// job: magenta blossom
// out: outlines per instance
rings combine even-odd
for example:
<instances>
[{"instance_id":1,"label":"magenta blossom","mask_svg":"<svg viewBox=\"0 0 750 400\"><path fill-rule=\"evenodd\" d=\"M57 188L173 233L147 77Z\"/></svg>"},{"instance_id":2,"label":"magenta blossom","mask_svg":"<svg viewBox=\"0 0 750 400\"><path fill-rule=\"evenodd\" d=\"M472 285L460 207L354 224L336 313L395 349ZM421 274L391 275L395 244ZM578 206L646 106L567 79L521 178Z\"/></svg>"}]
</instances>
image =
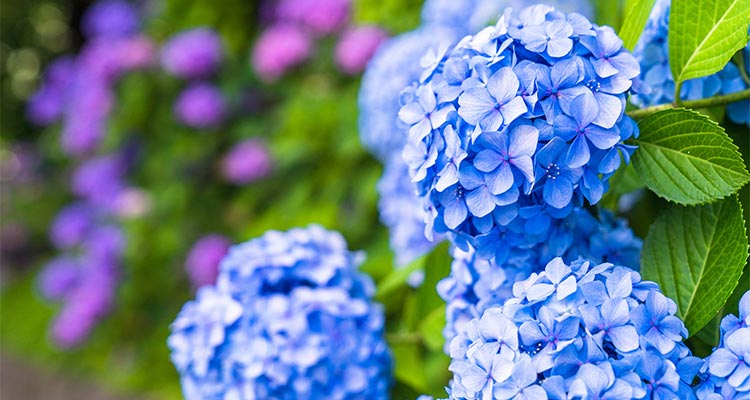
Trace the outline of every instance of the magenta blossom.
<instances>
[{"instance_id":1,"label":"magenta blossom","mask_svg":"<svg viewBox=\"0 0 750 400\"><path fill-rule=\"evenodd\" d=\"M317 34L323 35L332 33L339 30L349 21L350 15L350 0L280 0L277 10L277 17L282 21L300 24Z\"/></svg>"},{"instance_id":2,"label":"magenta blossom","mask_svg":"<svg viewBox=\"0 0 750 400\"><path fill-rule=\"evenodd\" d=\"M221 63L223 56L223 50L220 36L210 28L196 28L175 35L163 46L161 59L164 69L176 76L187 79L191 79L203 77L213 74Z\"/></svg>"},{"instance_id":3,"label":"magenta blossom","mask_svg":"<svg viewBox=\"0 0 750 400\"><path fill-rule=\"evenodd\" d=\"M346 30L336 45L335 53L335 57L338 68L345 73L352 75L358 74L362 72L377 49L388 37L384 30L375 26L361 26Z\"/></svg>"},{"instance_id":4,"label":"magenta blossom","mask_svg":"<svg viewBox=\"0 0 750 400\"><path fill-rule=\"evenodd\" d=\"M231 240L221 235L215 234L211 234L203 237L194 244L187 257L185 267L189 278L193 287L197 288L201 286L215 283L218 272L219 265L221 260L226 254L232 244Z\"/></svg>"},{"instance_id":5,"label":"magenta blossom","mask_svg":"<svg viewBox=\"0 0 750 400\"><path fill-rule=\"evenodd\" d=\"M265 177L270 171L272 167L272 163L271 156L266 146L262 141L255 139L248 139L238 144L227 153L223 158L221 168L222 174L226 181L239 185L248 183Z\"/></svg>"},{"instance_id":6,"label":"magenta blossom","mask_svg":"<svg viewBox=\"0 0 750 400\"><path fill-rule=\"evenodd\" d=\"M261 79L267 82L271 82L276 80L292 68L298 66L310 57L312 50L312 43L310 38L298 27L286 24L270 26L256 42L252 52L252 63L255 70Z\"/></svg>"},{"instance_id":7,"label":"magenta blossom","mask_svg":"<svg viewBox=\"0 0 750 400\"><path fill-rule=\"evenodd\" d=\"M224 119L226 111L226 104L222 94L215 86L205 83L196 83L186 88L179 96L174 105L173 111L175 116L178 121L190 127L197 128L205 128L214 127L220 124Z\"/></svg>"}]
</instances>

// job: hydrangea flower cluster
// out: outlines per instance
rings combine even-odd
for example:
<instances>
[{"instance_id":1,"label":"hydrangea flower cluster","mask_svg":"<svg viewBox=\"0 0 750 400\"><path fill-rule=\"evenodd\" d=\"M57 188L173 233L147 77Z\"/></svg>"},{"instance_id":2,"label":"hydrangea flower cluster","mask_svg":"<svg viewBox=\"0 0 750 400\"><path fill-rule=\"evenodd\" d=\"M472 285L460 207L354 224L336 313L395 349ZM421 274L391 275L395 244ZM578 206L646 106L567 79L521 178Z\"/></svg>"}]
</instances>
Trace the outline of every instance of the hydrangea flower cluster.
<instances>
[{"instance_id":1,"label":"hydrangea flower cluster","mask_svg":"<svg viewBox=\"0 0 750 400\"><path fill-rule=\"evenodd\" d=\"M271 231L259 238L231 248L221 264L217 285L200 288L196 300L186 304L173 324L168 342L174 363L181 376L186 399L286 399L309 398L344 399L356 398L386 399L389 391L391 358L383 334L384 318L382 308L370 300L375 289L370 278L356 270L363 255L348 251L341 235L316 226L284 232Z\"/></svg>"},{"instance_id":2,"label":"hydrangea flower cluster","mask_svg":"<svg viewBox=\"0 0 750 400\"><path fill-rule=\"evenodd\" d=\"M254 46L252 54L252 62L254 69L261 79L267 82L275 81L292 69L304 63L312 54L312 40L299 28L291 24L275 24L265 30Z\"/></svg>"},{"instance_id":3,"label":"hydrangea flower cluster","mask_svg":"<svg viewBox=\"0 0 750 400\"><path fill-rule=\"evenodd\" d=\"M598 219L585 209L579 208L564 219L555 221L554 233L548 241L537 243L527 243L522 240L509 240L506 245L509 254L503 263L499 264L493 259L486 260L478 257L473 250L467 252L457 248L452 250L454 260L451 267L451 273L438 284L438 293L447 304L446 313L446 325L443 332L446 340L446 352L451 341L458 332L465 331L468 322L481 316L486 309L503 305L507 299L512 298L512 285L516 282L526 279L533 273L539 273L544 265L557 256L567 263L582 258L597 263L608 262L638 270L640 265L639 259L642 242L629 228L626 221L615 219L611 213L602 210ZM517 246L519 242L524 246Z\"/></svg>"},{"instance_id":4,"label":"hydrangea flower cluster","mask_svg":"<svg viewBox=\"0 0 750 400\"><path fill-rule=\"evenodd\" d=\"M161 63L164 70L173 75L189 82L177 98L173 106L173 113L177 121L189 127L197 129L215 128L223 122L227 113L227 105L221 90L207 80L218 70L223 61L224 53L222 41L220 35L210 28L200 27L180 32L171 37L161 48Z\"/></svg>"},{"instance_id":5,"label":"hydrangea flower cluster","mask_svg":"<svg viewBox=\"0 0 750 400\"><path fill-rule=\"evenodd\" d=\"M335 51L335 64L344 74L354 75L362 71L376 50L387 37L385 31L375 26L348 26L351 18L351 0L282 0L277 2L268 2L271 25L260 36L254 46L252 53L252 65L260 79L267 82L274 82L293 69L303 64L313 53L314 44L320 37L334 34L340 36Z\"/></svg>"},{"instance_id":6,"label":"hydrangea flower cluster","mask_svg":"<svg viewBox=\"0 0 750 400\"><path fill-rule=\"evenodd\" d=\"M651 88L651 93L632 96L633 103L642 107L671 103L675 100L675 83L670 68L668 56L668 29L670 5L670 0L658 0L652 10L644 31L633 53L641 66L643 79ZM680 95L681 100L692 100L733 93L746 89L750 86L743 78L737 65L731 62L717 73L709 76L684 81ZM750 107L750 101L746 100L730 104L727 108L727 115L729 119L738 124L750 124L750 118L747 111ZM750 42L743 51L745 75L750 74Z\"/></svg>"},{"instance_id":7,"label":"hydrangea flower cluster","mask_svg":"<svg viewBox=\"0 0 750 400\"><path fill-rule=\"evenodd\" d=\"M204 78L212 75L217 71L223 60L223 45L220 37L213 29L201 27L181 32L170 38L163 46L161 50L161 63L164 70L175 76L188 80Z\"/></svg>"},{"instance_id":8,"label":"hydrangea flower cluster","mask_svg":"<svg viewBox=\"0 0 750 400\"><path fill-rule=\"evenodd\" d=\"M50 64L40 87L29 101L27 111L29 119L38 125L46 126L62 120L61 142L63 150L70 156L83 156L96 150L106 133L110 112L114 106L114 92L117 81L127 72L147 67L152 63L154 53L153 42L138 32L139 21L135 19L139 12L127 2L107 0L94 6L83 17L83 29L87 40L77 57L62 57Z\"/></svg>"},{"instance_id":9,"label":"hydrangea flower cluster","mask_svg":"<svg viewBox=\"0 0 750 400\"><path fill-rule=\"evenodd\" d=\"M426 0L423 6L421 15L422 25L427 26L432 25L452 28L459 32L472 33L477 31L494 21L501 12L508 7L519 10L537 3L543 3L563 12L576 12L591 20L593 16L593 6L588 0L555 0L540 2L532 2L521 0L473 0L460 2L449 0Z\"/></svg>"},{"instance_id":10,"label":"hydrangea flower cluster","mask_svg":"<svg viewBox=\"0 0 750 400\"><path fill-rule=\"evenodd\" d=\"M126 181L128 159L122 154L117 153L91 158L81 163L72 175L71 190L77 197L76 201L62 209L50 226L49 233L50 242L62 253L47 264L38 277L38 287L45 298L63 303L62 309L53 323L52 338L61 347L70 347L79 344L88 337L98 321L108 313L113 305L119 279L120 267L126 243L125 236L118 224L118 219L135 215L132 202L126 200L136 189L130 187Z\"/></svg>"},{"instance_id":11,"label":"hydrangea flower cluster","mask_svg":"<svg viewBox=\"0 0 750 400\"><path fill-rule=\"evenodd\" d=\"M739 316L728 315L722 319L720 326L721 338L719 345L710 356L706 358L705 363L702 367L699 375L702 381L694 388L697 398L701 400L738 399L750 398L750 290L744 294L739 303Z\"/></svg>"},{"instance_id":12,"label":"hydrangea flower cluster","mask_svg":"<svg viewBox=\"0 0 750 400\"><path fill-rule=\"evenodd\" d=\"M203 82L199 82L190 84L180 93L173 106L173 112L177 120L183 124L196 129L204 129L217 127L224 120L227 106L222 93L218 88L211 84Z\"/></svg>"},{"instance_id":13,"label":"hydrangea flower cluster","mask_svg":"<svg viewBox=\"0 0 750 400\"><path fill-rule=\"evenodd\" d=\"M242 185L247 184L265 177L271 172L273 165L272 157L269 150L263 141L256 139L246 139L233 146L224 156L221 162L221 172L222 176L227 182L238 185Z\"/></svg>"},{"instance_id":14,"label":"hydrangea flower cluster","mask_svg":"<svg viewBox=\"0 0 750 400\"><path fill-rule=\"evenodd\" d=\"M341 29L349 22L351 9L350 0L280 0L276 9L276 17L282 20L297 24L317 35L325 35L333 33Z\"/></svg>"},{"instance_id":15,"label":"hydrangea flower cluster","mask_svg":"<svg viewBox=\"0 0 750 400\"><path fill-rule=\"evenodd\" d=\"M227 253L232 243L227 237L217 234L210 234L202 237L194 244L188 254L185 264L186 271L193 287L196 288L206 285L215 284L218 273L219 265L222 259Z\"/></svg>"},{"instance_id":16,"label":"hydrangea flower cluster","mask_svg":"<svg viewBox=\"0 0 750 400\"><path fill-rule=\"evenodd\" d=\"M442 0L427 0L422 9L422 25L416 30L397 36L389 41L378 51L365 72L359 96L359 128L361 141L370 152L386 165L379 187L406 187L412 183L407 169L402 165L388 165L394 163L403 164L403 160L399 157L406 142L404 128L395 117L400 107L399 94L403 88L419 80L424 67L430 64L434 51L455 42L465 35L484 27L490 20L494 20L502 9L508 6L509 2L489 0L473 0L468 3ZM424 229L426 216L423 210L409 212L414 218L393 218L390 211L406 205L414 206L425 202L414 199L407 199L404 195L417 196L404 190L389 192L380 189L380 200L381 220L392 232L391 237L399 236L403 243L426 243L416 248L426 251L432 248L421 237L404 237L407 232L417 235ZM392 246L397 256L396 264L403 265L403 260L412 259L422 253L410 251L392 241ZM583 13L590 13L590 4L586 2L576 2ZM561 1L561 7L570 6L569 2ZM404 171L400 178L396 171ZM436 238L433 243L440 242ZM430 210L429 202L426 207Z\"/></svg>"},{"instance_id":17,"label":"hydrangea flower cluster","mask_svg":"<svg viewBox=\"0 0 750 400\"><path fill-rule=\"evenodd\" d=\"M396 117L399 107L398 95L405 87L418 79L423 67L420 60L430 48L439 47L441 43L451 43L467 32L457 31L456 27L435 24L426 24L415 30L395 37L385 42L374 55L363 75L358 102L360 112L358 121L361 143L385 165L384 173L378 184L380 219L390 230L391 246L396 254L396 266L403 266L431 249L440 239L426 240L424 233L426 215L424 211L423 201L418 198L405 165L400 155L406 139ZM424 7L441 8L437 3L428 1Z\"/></svg>"},{"instance_id":18,"label":"hydrangea flower cluster","mask_svg":"<svg viewBox=\"0 0 750 400\"><path fill-rule=\"evenodd\" d=\"M675 316L676 304L662 294L655 283L641 280L640 275L629 268L615 266L609 263L594 265L582 260L567 265L559 258L555 258L542 271L514 284L511 296L502 307L488 308L451 342L451 371L455 374L449 390L452 399L509 399L513 398L544 399L594 398L631 399L654 398L688 398L692 393L690 384L703 361L692 356L681 340L688 335L684 323Z\"/></svg>"},{"instance_id":19,"label":"hydrangea flower cluster","mask_svg":"<svg viewBox=\"0 0 750 400\"><path fill-rule=\"evenodd\" d=\"M512 230L523 208L533 207L539 217L548 220L566 214L585 199L594 205L607 189L607 180L635 148L621 143L638 133L637 124L623 113L626 96L636 82L640 67L610 27L598 27L579 14L564 14L542 5L527 8L516 14L506 11L497 24L465 38L451 50L443 48L431 54L418 84L402 92L399 119L408 126L408 136L403 155L420 195L432 205L426 224L437 233L448 232L453 242L464 250L474 247L480 257L490 257L503 248L497 238Z\"/></svg>"},{"instance_id":20,"label":"hydrangea flower cluster","mask_svg":"<svg viewBox=\"0 0 750 400\"><path fill-rule=\"evenodd\" d=\"M342 33L341 37L335 48L335 60L339 69L346 74L353 75L361 73L378 48L388 37L387 33L382 29L376 26L370 26L364 25L348 29Z\"/></svg>"},{"instance_id":21,"label":"hydrangea flower cluster","mask_svg":"<svg viewBox=\"0 0 750 400\"><path fill-rule=\"evenodd\" d=\"M87 338L95 326L111 309L119 280L120 263L125 244L124 236L118 227L110 222L100 209L87 202L80 202L69 205L58 214L50 229L50 239L54 246L62 252L59 256L47 263L37 278L38 287L42 295L49 300L62 303L62 308L53 322L51 330L52 339L58 346L69 347L77 345Z\"/></svg>"}]
</instances>

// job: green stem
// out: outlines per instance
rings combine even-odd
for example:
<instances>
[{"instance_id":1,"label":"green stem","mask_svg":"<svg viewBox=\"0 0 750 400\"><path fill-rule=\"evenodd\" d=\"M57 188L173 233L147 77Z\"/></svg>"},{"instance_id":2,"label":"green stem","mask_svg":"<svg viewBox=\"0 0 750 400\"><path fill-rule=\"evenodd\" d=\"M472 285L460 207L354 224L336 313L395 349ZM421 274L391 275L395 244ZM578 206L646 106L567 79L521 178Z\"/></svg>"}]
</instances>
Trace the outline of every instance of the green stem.
<instances>
[{"instance_id":1,"label":"green stem","mask_svg":"<svg viewBox=\"0 0 750 400\"><path fill-rule=\"evenodd\" d=\"M724 105L748 99L750 99L750 89L744 90L727 95L717 96L703 99L683 101L677 104L664 104L631 111L627 113L631 118L637 119L641 119L658 112L677 107L691 108L694 109L711 107Z\"/></svg>"},{"instance_id":2,"label":"green stem","mask_svg":"<svg viewBox=\"0 0 750 400\"><path fill-rule=\"evenodd\" d=\"M386 333L386 340L391 344L404 344L421 343L423 339L419 333L413 332L398 332L396 333Z\"/></svg>"},{"instance_id":3,"label":"green stem","mask_svg":"<svg viewBox=\"0 0 750 400\"><path fill-rule=\"evenodd\" d=\"M740 75L744 82L748 85L750 85L750 78L745 70L744 59L743 51L741 50L737 52L733 58L733 60L739 69Z\"/></svg>"},{"instance_id":4,"label":"green stem","mask_svg":"<svg viewBox=\"0 0 750 400\"><path fill-rule=\"evenodd\" d=\"M681 95L681 90L683 82L684 81L678 81L675 88L674 99L674 103L678 106L682 106Z\"/></svg>"}]
</instances>

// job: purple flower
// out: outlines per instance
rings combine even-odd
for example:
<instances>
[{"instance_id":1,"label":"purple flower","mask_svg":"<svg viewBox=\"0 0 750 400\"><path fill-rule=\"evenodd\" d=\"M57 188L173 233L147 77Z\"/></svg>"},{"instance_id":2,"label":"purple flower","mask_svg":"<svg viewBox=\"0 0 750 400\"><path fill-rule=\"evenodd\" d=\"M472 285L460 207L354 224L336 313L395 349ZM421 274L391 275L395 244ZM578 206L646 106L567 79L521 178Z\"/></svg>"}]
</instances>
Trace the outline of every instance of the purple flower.
<instances>
[{"instance_id":1,"label":"purple flower","mask_svg":"<svg viewBox=\"0 0 750 400\"><path fill-rule=\"evenodd\" d=\"M222 62L223 50L220 36L213 30L209 28L196 28L174 35L163 47L161 58L164 69L176 76L186 79L194 79L208 76L214 73Z\"/></svg>"},{"instance_id":2,"label":"purple flower","mask_svg":"<svg viewBox=\"0 0 750 400\"><path fill-rule=\"evenodd\" d=\"M68 87L75 69L75 60L70 57L63 57L55 60L46 68L43 81L39 89L34 93L29 101L27 109L27 116L33 123L43 126L49 125L59 119L62 115L65 108L65 103Z\"/></svg>"},{"instance_id":3,"label":"purple flower","mask_svg":"<svg viewBox=\"0 0 750 400\"><path fill-rule=\"evenodd\" d=\"M114 210L116 200L119 195L126 187L124 180L125 166L119 155L106 155L89 159L80 164L73 174L71 184L71 188L73 193L81 197L92 205L107 210Z\"/></svg>"},{"instance_id":4,"label":"purple flower","mask_svg":"<svg viewBox=\"0 0 750 400\"><path fill-rule=\"evenodd\" d=\"M124 180L125 166L120 156L115 154L111 154L90 159L80 164L73 174L71 185L73 193L102 208L108 210L112 209L115 205L116 200L119 195L126 187Z\"/></svg>"},{"instance_id":5,"label":"purple flower","mask_svg":"<svg viewBox=\"0 0 750 400\"><path fill-rule=\"evenodd\" d=\"M113 104L113 97L112 90L104 80L96 77L90 77L86 75L86 70L79 70L75 72L72 83L66 98L67 100L61 135L61 142L63 150L69 155L80 156L91 152L97 148L106 131L109 114Z\"/></svg>"},{"instance_id":6,"label":"purple flower","mask_svg":"<svg viewBox=\"0 0 750 400\"><path fill-rule=\"evenodd\" d=\"M74 347L82 342L88 337L98 321L111 310L117 282L117 272L111 265L91 264L82 267L81 277L77 285L70 290L62 309L53 322L51 333L56 344L64 348Z\"/></svg>"},{"instance_id":7,"label":"purple flower","mask_svg":"<svg viewBox=\"0 0 750 400\"><path fill-rule=\"evenodd\" d=\"M222 158L221 167L222 174L225 180L234 184L241 185L249 183L262 178L268 175L272 168L272 158L264 142L257 139L248 139L237 144Z\"/></svg>"},{"instance_id":8,"label":"purple flower","mask_svg":"<svg viewBox=\"0 0 750 400\"><path fill-rule=\"evenodd\" d=\"M276 10L278 19L284 22L298 23L318 34L329 34L338 30L346 24L350 17L350 0L281 0Z\"/></svg>"},{"instance_id":9,"label":"purple flower","mask_svg":"<svg viewBox=\"0 0 750 400\"><path fill-rule=\"evenodd\" d=\"M173 111L176 119L181 123L187 126L198 129L205 128L212 128L221 124L225 118L226 110L226 106L224 98L220 90L211 84L207 83L193 83L182 91L174 103Z\"/></svg>"},{"instance_id":10,"label":"purple flower","mask_svg":"<svg viewBox=\"0 0 750 400\"><path fill-rule=\"evenodd\" d=\"M261 79L267 82L274 82L289 70L301 64L309 58L312 52L312 42L306 33L296 26L289 24L276 24L265 30L255 43L252 53L252 61L253 67Z\"/></svg>"},{"instance_id":11,"label":"purple flower","mask_svg":"<svg viewBox=\"0 0 750 400\"><path fill-rule=\"evenodd\" d=\"M75 203L66 207L58 213L51 225L49 233L50 239L54 246L60 249L68 249L80 244L93 227L95 215L92 208L83 203Z\"/></svg>"},{"instance_id":12,"label":"purple flower","mask_svg":"<svg viewBox=\"0 0 750 400\"><path fill-rule=\"evenodd\" d=\"M51 300L62 300L75 286L79 279L80 271L79 263L74 259L67 257L59 257L47 263L37 279L39 289L43 296Z\"/></svg>"},{"instance_id":13,"label":"purple flower","mask_svg":"<svg viewBox=\"0 0 750 400\"><path fill-rule=\"evenodd\" d=\"M137 32L140 27L140 17L137 11L130 2L122 0L104 0L95 4L88 9L82 18L82 30L87 37L117 37L126 36Z\"/></svg>"},{"instance_id":14,"label":"purple flower","mask_svg":"<svg viewBox=\"0 0 750 400\"><path fill-rule=\"evenodd\" d=\"M343 34L336 45L335 54L336 62L340 70L347 74L352 75L361 73L365 68L370 59L378 48L388 37L384 30L376 26L360 26L346 30Z\"/></svg>"},{"instance_id":15,"label":"purple flower","mask_svg":"<svg viewBox=\"0 0 750 400\"><path fill-rule=\"evenodd\" d=\"M232 243L229 239L221 235L215 234L211 234L200 238L193 246L188 254L185 264L185 268L187 272L193 287L198 287L215 283L221 259L225 256Z\"/></svg>"}]
</instances>

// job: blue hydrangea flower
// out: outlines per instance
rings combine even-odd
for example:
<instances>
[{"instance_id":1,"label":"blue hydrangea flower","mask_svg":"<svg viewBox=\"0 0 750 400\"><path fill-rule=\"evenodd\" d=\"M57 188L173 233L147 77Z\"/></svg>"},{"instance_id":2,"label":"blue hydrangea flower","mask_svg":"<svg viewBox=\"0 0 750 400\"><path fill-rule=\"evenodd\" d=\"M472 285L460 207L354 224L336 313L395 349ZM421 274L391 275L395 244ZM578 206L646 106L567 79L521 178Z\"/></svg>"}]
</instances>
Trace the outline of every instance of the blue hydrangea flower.
<instances>
[{"instance_id":1,"label":"blue hydrangea flower","mask_svg":"<svg viewBox=\"0 0 750 400\"><path fill-rule=\"evenodd\" d=\"M437 47L444 42L451 42L457 39L452 31L441 28L421 28L390 39L381 45L371 60L363 75L359 95L359 134L364 147L383 162L387 162L395 154L399 154L406 141L406 136L398 124L399 94L406 86L419 79L422 72L420 60L430 48Z\"/></svg>"},{"instance_id":2,"label":"blue hydrangea flower","mask_svg":"<svg viewBox=\"0 0 750 400\"><path fill-rule=\"evenodd\" d=\"M650 14L649 19L638 43L633 52L641 67L644 82L650 87L650 92L637 94L632 98L633 103L641 107L674 102L675 83L669 66L668 51L668 29L670 5L670 0L658 0ZM710 97L722 94L729 94L746 89L750 86L747 81L743 80L738 67L730 61L720 72L709 76L688 80L683 83L680 95L681 100L692 100ZM727 108L727 115L729 119L738 124L750 124L747 111L750 106L750 101L746 100L730 104ZM750 43L742 50L746 70L750 71L748 64L750 60Z\"/></svg>"},{"instance_id":3,"label":"blue hydrangea flower","mask_svg":"<svg viewBox=\"0 0 750 400\"><path fill-rule=\"evenodd\" d=\"M512 286L514 282L527 279L531 273L540 273L540 267L556 257L562 257L565 262L572 262L580 257L597 262L611 262L638 270L641 242L628 227L625 220L617 220L609 213L601 212L598 219L585 209L575 209L562 219L545 220L537 217L542 213L534 214L534 210L524 209L518 219L527 221L518 228L519 232L507 231L502 238L505 251L504 262L497 262L497 258L487 260L477 256L473 250L465 251L455 247L452 251L454 259L450 275L438 283L438 293L447 304L446 313L446 325L443 332L446 339L446 348L457 333L463 331L469 321L480 316L488 308L501 305L513 295ZM528 234L530 227L540 225L543 232L554 232L548 237ZM557 279L557 288L563 280ZM554 285L543 290L554 289Z\"/></svg>"},{"instance_id":4,"label":"blue hydrangea flower","mask_svg":"<svg viewBox=\"0 0 750 400\"><path fill-rule=\"evenodd\" d=\"M461 40L414 86L410 86L402 92L400 118L407 139L403 154L419 194L434 209L426 222L438 233L444 233L465 252L474 247L481 258L497 257L496 262L503 264L507 251L506 241L524 231L524 214L533 214L536 221L543 222L564 217L585 201L597 203L607 188L607 180L620 164L621 155L627 162L634 148L621 142L638 134L637 126L624 113L625 99L637 79L640 67L611 28L595 26L579 14L564 14L546 6L533 6L514 15L509 9L497 23ZM540 237L527 243L531 246L551 235L547 230L531 227Z\"/></svg>"},{"instance_id":5,"label":"blue hydrangea flower","mask_svg":"<svg viewBox=\"0 0 750 400\"><path fill-rule=\"evenodd\" d=\"M446 0L426 0L422 9L422 25L429 26L435 26L450 27L455 30L467 34L474 32L493 22L502 11L508 7L519 10L536 3L522 0L466 0L462 1ZM584 0L549 0L544 3L564 12L576 12L589 19L593 17L593 8L590 1Z\"/></svg>"},{"instance_id":6,"label":"blue hydrangea flower","mask_svg":"<svg viewBox=\"0 0 750 400\"><path fill-rule=\"evenodd\" d=\"M695 393L699 399L739 399L750 398L750 290L742 296L739 305L739 316L729 315L723 318L720 325L721 335L720 344L706 360L705 364L701 368L701 382L695 387Z\"/></svg>"},{"instance_id":7,"label":"blue hydrangea flower","mask_svg":"<svg viewBox=\"0 0 750 400\"><path fill-rule=\"evenodd\" d=\"M378 206L380 213L380 221L389 228L389 242L395 254L395 263L399 268L407 265L422 255L427 253L442 239L438 237L431 241L425 237L425 220L427 216L422 203L416 195L414 187L409 178L407 167L400 158L385 164L383 175L377 185L379 196Z\"/></svg>"},{"instance_id":8,"label":"blue hydrangea flower","mask_svg":"<svg viewBox=\"0 0 750 400\"><path fill-rule=\"evenodd\" d=\"M554 258L542 271L514 284L511 297L502 305L489 308L467 323L464 329L450 342L451 370L454 374L449 391L450 399L508 399L513 398L542 399L599 398L603 399L684 398L683 394L688 392L700 360L692 356L681 340L687 336L687 331L679 319L678 334L668 347L657 348L638 331L638 326L629 317L641 307L670 310L656 319L656 324L674 317L676 304L660 294L658 284L641 280L639 273L628 268L606 263L597 265L581 260L566 265L561 258Z\"/></svg>"},{"instance_id":9,"label":"blue hydrangea flower","mask_svg":"<svg viewBox=\"0 0 750 400\"><path fill-rule=\"evenodd\" d=\"M310 398L343 399L356 398L387 399L391 380L391 358L383 336L383 309L371 301L374 290L372 280L356 270L363 255L347 251L344 239L340 235L316 226L284 232L270 231L261 237L233 247L221 263L217 285L202 287L195 300L186 304L173 324L168 342L174 363L180 375L185 397L190 400L267 398L280 399Z\"/></svg>"}]
</instances>

